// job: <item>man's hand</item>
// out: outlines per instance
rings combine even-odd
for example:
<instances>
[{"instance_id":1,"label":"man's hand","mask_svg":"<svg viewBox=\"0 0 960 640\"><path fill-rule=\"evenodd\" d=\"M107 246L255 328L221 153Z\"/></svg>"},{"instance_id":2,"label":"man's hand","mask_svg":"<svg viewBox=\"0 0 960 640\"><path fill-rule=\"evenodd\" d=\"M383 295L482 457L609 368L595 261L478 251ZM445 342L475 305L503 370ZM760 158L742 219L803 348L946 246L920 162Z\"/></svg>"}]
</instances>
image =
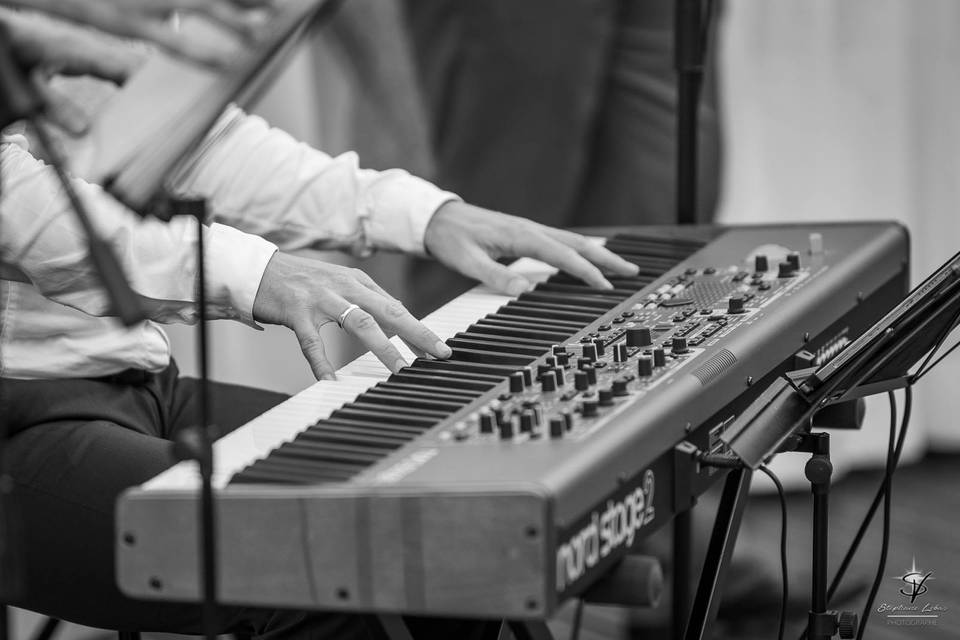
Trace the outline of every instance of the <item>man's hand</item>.
<instances>
[{"instance_id":1,"label":"man's hand","mask_svg":"<svg viewBox=\"0 0 960 640\"><path fill-rule=\"evenodd\" d=\"M360 307L346 314L342 328L356 337L394 373L407 364L387 336L385 330L398 335L414 349L441 358L448 358L452 351L431 331L415 319L402 304L384 291L366 274L360 270L279 253L273 256L264 273L254 304L254 319L263 323L284 325L294 331L315 376L319 379L335 379L334 369L328 359L319 332L321 325L337 321L352 303Z\"/></svg>"},{"instance_id":2,"label":"man's hand","mask_svg":"<svg viewBox=\"0 0 960 640\"><path fill-rule=\"evenodd\" d=\"M225 66L231 62L222 51L210 48L206 43L194 41L181 37L170 26L169 19L173 12L198 14L241 38L251 38L254 34L263 8L268 8L273 0L3 0L6 5L43 12L62 19L91 26L118 36L152 42L170 53L204 65Z\"/></svg>"},{"instance_id":3,"label":"man's hand","mask_svg":"<svg viewBox=\"0 0 960 640\"><path fill-rule=\"evenodd\" d=\"M526 219L487 210L460 202L447 202L435 213L427 227L424 242L427 251L440 262L468 276L475 278L496 289L515 296L529 290L533 285L523 277L495 261L502 257L533 257L582 279L585 283L598 288L612 288L602 271L626 277L636 275L639 267L626 261L599 245L578 234L545 226Z\"/></svg>"},{"instance_id":4,"label":"man's hand","mask_svg":"<svg viewBox=\"0 0 960 640\"><path fill-rule=\"evenodd\" d=\"M5 28L11 49L18 63L31 71L30 82L43 100L44 115L57 125L74 135L82 134L88 125L87 115L70 97L52 88L48 82L53 75L80 76L92 76L118 84L125 81L145 59L143 54L126 46L114 39L102 37L91 31L37 15L27 15L0 8L0 22Z\"/></svg>"}]
</instances>

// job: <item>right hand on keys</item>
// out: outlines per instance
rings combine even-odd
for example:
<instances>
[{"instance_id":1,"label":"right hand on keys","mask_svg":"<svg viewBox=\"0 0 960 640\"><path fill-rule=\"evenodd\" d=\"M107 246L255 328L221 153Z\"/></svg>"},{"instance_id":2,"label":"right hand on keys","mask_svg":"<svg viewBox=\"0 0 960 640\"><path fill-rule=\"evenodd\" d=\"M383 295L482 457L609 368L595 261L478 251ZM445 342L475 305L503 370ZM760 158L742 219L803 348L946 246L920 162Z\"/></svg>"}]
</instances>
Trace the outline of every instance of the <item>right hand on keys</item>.
<instances>
[{"instance_id":1,"label":"right hand on keys","mask_svg":"<svg viewBox=\"0 0 960 640\"><path fill-rule=\"evenodd\" d=\"M208 66L228 66L231 61L222 51L212 49L205 43L184 38L173 29L168 21L173 12L198 15L224 28L239 37L247 39L255 37L258 13L269 7L271 0L5 0L4 4L45 13L72 22L88 25L118 36L152 42L171 54Z\"/></svg>"},{"instance_id":2,"label":"right hand on keys","mask_svg":"<svg viewBox=\"0 0 960 640\"><path fill-rule=\"evenodd\" d=\"M327 357L319 329L325 324L342 321L341 328L359 339L390 371L395 372L407 364L401 354L388 338L384 330L398 335L414 349L439 358L449 358L451 350L438 336L412 316L400 302L388 294L361 270L276 252L264 272L253 306L254 319L259 322L283 325L293 330L316 378L330 380L335 379L335 371Z\"/></svg>"}]
</instances>

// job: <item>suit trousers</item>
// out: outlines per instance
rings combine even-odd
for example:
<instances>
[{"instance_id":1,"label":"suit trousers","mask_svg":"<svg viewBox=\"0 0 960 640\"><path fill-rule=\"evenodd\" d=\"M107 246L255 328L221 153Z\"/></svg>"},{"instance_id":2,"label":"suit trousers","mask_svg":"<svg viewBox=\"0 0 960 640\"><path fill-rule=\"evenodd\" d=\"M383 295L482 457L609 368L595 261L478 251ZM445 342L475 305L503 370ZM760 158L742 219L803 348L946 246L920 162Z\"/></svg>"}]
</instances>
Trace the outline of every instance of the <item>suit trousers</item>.
<instances>
[{"instance_id":1,"label":"suit trousers","mask_svg":"<svg viewBox=\"0 0 960 640\"><path fill-rule=\"evenodd\" d=\"M84 625L114 630L202 634L201 606L194 604L135 600L121 593L115 583L115 503L122 490L144 482L175 463L171 441L181 430L199 424L199 380L179 377L174 363L163 372L153 373L132 370L100 379L2 380L0 414L8 430L5 463L13 484L13 501L6 516L19 533L14 539L0 540L18 566L19 589L1 602ZM269 638L379 638L381 632L370 616L226 606L220 608L219 631ZM228 433L286 398L283 394L211 382L211 415L220 434ZM418 637L440 637L469 630L470 622L407 620Z\"/></svg>"}]
</instances>

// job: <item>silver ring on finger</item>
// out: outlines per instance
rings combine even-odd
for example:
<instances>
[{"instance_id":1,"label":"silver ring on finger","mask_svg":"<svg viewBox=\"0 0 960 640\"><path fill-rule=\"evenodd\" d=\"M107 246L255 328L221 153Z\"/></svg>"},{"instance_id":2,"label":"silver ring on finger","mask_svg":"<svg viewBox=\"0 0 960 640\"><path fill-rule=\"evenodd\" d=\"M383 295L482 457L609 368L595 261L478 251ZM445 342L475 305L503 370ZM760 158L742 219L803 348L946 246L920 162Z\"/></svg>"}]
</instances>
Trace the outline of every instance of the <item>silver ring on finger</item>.
<instances>
[{"instance_id":1,"label":"silver ring on finger","mask_svg":"<svg viewBox=\"0 0 960 640\"><path fill-rule=\"evenodd\" d=\"M341 330L344 328L344 324L349 314L354 311L360 308L357 304L351 304L340 314L336 321Z\"/></svg>"}]
</instances>

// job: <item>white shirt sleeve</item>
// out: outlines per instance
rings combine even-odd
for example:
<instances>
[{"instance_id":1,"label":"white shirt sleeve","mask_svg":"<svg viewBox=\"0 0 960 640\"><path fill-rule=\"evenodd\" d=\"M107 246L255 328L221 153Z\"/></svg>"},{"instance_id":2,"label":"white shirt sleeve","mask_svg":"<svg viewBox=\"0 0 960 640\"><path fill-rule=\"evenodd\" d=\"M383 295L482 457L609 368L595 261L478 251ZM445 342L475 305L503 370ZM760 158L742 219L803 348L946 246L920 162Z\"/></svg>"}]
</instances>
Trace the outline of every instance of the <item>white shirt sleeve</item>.
<instances>
[{"instance_id":1,"label":"white shirt sleeve","mask_svg":"<svg viewBox=\"0 0 960 640\"><path fill-rule=\"evenodd\" d=\"M259 117L246 115L236 107L230 107L189 164L180 173L176 189L186 195L204 195L215 219L268 239L285 249L350 249L361 255L365 247L424 254L423 237L431 217L441 205L458 197L400 169L377 171L359 169L357 154L350 152L332 157L297 141L281 130L271 128Z\"/></svg>"},{"instance_id":2,"label":"white shirt sleeve","mask_svg":"<svg viewBox=\"0 0 960 640\"><path fill-rule=\"evenodd\" d=\"M46 297L96 316L110 315L109 300L88 257L87 241L52 170L29 154L23 142L13 143L5 139L1 149L3 181L0 197L0 253L4 261L17 267ZM154 219L142 220L95 186L75 179L73 185L86 205L94 227L115 252L133 289L140 297L148 318L162 322L193 322L196 318L196 223L193 219L179 218L167 224ZM233 318L252 324L253 301L264 270L277 247L266 240L216 223L204 229L208 252L208 311L210 318Z\"/></svg>"}]
</instances>

